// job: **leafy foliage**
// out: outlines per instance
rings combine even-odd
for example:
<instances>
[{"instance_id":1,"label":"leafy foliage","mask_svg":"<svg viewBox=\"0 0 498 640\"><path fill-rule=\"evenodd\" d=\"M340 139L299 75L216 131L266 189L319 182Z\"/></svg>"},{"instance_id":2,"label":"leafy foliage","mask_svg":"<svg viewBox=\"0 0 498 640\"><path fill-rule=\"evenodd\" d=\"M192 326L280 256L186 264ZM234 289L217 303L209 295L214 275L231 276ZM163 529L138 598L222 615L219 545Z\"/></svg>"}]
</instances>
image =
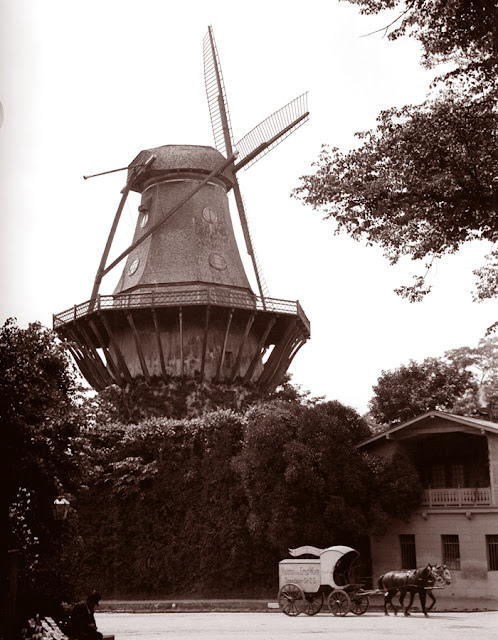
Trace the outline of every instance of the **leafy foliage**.
<instances>
[{"instance_id":1,"label":"leafy foliage","mask_svg":"<svg viewBox=\"0 0 498 640\"><path fill-rule=\"evenodd\" d=\"M456 401L469 389L473 389L472 373L457 365L447 363L438 358L426 358L421 364L411 360L408 365L403 365L393 371L383 371L376 384L373 388L375 395L369 404L371 412L378 422L391 425L403 422L429 410L451 410Z\"/></svg>"},{"instance_id":2,"label":"leafy foliage","mask_svg":"<svg viewBox=\"0 0 498 640\"><path fill-rule=\"evenodd\" d=\"M105 411L110 419L128 424L154 417L167 416L172 418L193 417L221 408L243 409L261 398L261 392L254 387L228 385L171 377L166 383L162 378L154 377L148 382L141 378L134 379L123 388L113 385L101 392L96 400L99 405L99 412Z\"/></svg>"},{"instance_id":3,"label":"leafy foliage","mask_svg":"<svg viewBox=\"0 0 498 640\"><path fill-rule=\"evenodd\" d=\"M496 407L498 400L498 337L491 337L479 341L477 347L462 347L446 351L443 358L427 358L421 363L410 361L408 365L403 365L393 371L383 371L373 389L375 394L370 403L370 416L380 425L390 425L400 423L428 410L437 409L444 410L463 415L474 415L479 411L485 413L491 419L497 419ZM373 430L383 430L380 426Z\"/></svg>"},{"instance_id":4,"label":"leafy foliage","mask_svg":"<svg viewBox=\"0 0 498 640\"><path fill-rule=\"evenodd\" d=\"M80 408L76 374L65 351L53 333L38 323L30 324L27 329L20 329L14 319L8 319L0 330L0 385L1 461L4 478L2 486L3 512L9 516L7 526L8 536L2 540L11 549L21 549L23 562L20 570L21 592L50 592L59 588L55 581L57 526L52 517L52 507L55 497L62 493L71 493L78 485L78 464L74 445L82 415Z\"/></svg>"},{"instance_id":5,"label":"leafy foliage","mask_svg":"<svg viewBox=\"0 0 498 640\"><path fill-rule=\"evenodd\" d=\"M279 402L254 408L247 416L247 426L241 452L236 462L249 502L251 512L249 526L256 539L274 547L284 554L286 549L312 540L317 546L350 541L375 530L380 521L372 516L376 500L369 489L372 478L368 466L355 447L355 443L369 435L368 428L354 411L334 402L327 402L309 407L301 407L295 412Z\"/></svg>"},{"instance_id":6,"label":"leafy foliage","mask_svg":"<svg viewBox=\"0 0 498 640\"><path fill-rule=\"evenodd\" d=\"M494 2L472 0L422 0L415 2L400 0L349 0L361 6L362 13L377 13L384 9L403 9L402 15L385 28L392 39L407 34L417 38L423 43L426 65L451 61L455 68L440 79L440 90L422 104L388 109L378 115L376 129L357 134L361 145L347 154L324 145L313 174L303 176L293 195L336 221L338 231L344 230L354 238L379 245L393 265L403 256L425 261L425 273L415 276L412 285L398 287L397 293L416 302L431 290L425 284L425 277L434 260L446 254L456 252L464 243L475 240L496 242L497 182L498 161L495 151L496 116L495 111L498 30ZM485 265L474 273L479 277L476 296L479 300L496 295L496 255L493 249Z\"/></svg>"},{"instance_id":7,"label":"leafy foliage","mask_svg":"<svg viewBox=\"0 0 498 640\"><path fill-rule=\"evenodd\" d=\"M396 10L396 15L393 21L382 29L392 41L406 34L421 41L424 52L424 61L427 66L433 66L444 60L453 59L461 65L469 60L484 62L494 53L498 52L496 17L496 7L493 0L416 0L346 0L359 6L362 14L377 14L385 10Z\"/></svg>"},{"instance_id":8,"label":"leafy foliage","mask_svg":"<svg viewBox=\"0 0 498 640\"><path fill-rule=\"evenodd\" d=\"M481 339L476 347L463 347L447 351L444 356L448 361L471 372L474 382L473 389L474 393L468 393L455 403L453 411L460 414L472 414L477 410L486 415L492 420L498 420L498 336Z\"/></svg>"}]
</instances>

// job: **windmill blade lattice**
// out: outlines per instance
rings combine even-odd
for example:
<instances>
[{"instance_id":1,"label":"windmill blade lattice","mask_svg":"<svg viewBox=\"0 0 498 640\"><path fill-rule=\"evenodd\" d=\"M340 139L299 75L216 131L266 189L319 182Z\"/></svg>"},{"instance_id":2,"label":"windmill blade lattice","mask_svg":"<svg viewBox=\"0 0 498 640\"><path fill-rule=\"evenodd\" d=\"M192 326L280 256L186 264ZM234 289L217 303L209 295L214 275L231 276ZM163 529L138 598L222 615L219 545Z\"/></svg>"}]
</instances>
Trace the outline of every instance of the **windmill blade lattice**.
<instances>
[{"instance_id":1,"label":"windmill blade lattice","mask_svg":"<svg viewBox=\"0 0 498 640\"><path fill-rule=\"evenodd\" d=\"M309 112L307 106L307 93L304 93L274 113L255 127L235 145L239 155L235 170L243 167L246 169L275 147L309 119Z\"/></svg>"},{"instance_id":2,"label":"windmill blade lattice","mask_svg":"<svg viewBox=\"0 0 498 640\"><path fill-rule=\"evenodd\" d=\"M204 66L206 91L212 126L216 149L228 157L233 153L233 137L220 62L214 38L212 27L209 27L203 42ZM238 183L234 175L234 194L245 241L248 254L251 258L260 294L263 299L270 295L254 248L244 204Z\"/></svg>"},{"instance_id":3,"label":"windmill blade lattice","mask_svg":"<svg viewBox=\"0 0 498 640\"><path fill-rule=\"evenodd\" d=\"M212 28L210 26L203 42L203 51L205 86L210 116L215 144L216 149L221 153L227 157L232 153L233 139L232 130L221 67Z\"/></svg>"}]
</instances>

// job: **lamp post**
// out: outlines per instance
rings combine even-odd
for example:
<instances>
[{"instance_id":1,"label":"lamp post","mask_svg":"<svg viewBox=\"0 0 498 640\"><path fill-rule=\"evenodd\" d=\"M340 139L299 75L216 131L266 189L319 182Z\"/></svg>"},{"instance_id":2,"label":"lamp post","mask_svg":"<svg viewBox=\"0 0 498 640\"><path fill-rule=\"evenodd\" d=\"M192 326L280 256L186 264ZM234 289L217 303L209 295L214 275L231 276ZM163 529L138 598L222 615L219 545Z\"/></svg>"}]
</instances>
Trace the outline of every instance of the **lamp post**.
<instances>
[{"instance_id":1,"label":"lamp post","mask_svg":"<svg viewBox=\"0 0 498 640\"><path fill-rule=\"evenodd\" d=\"M53 514L54 520L59 523L58 528L58 563L57 565L58 573L60 573L61 549L62 527L62 523L67 517L69 511L70 503L64 496L59 496L54 500L53 507Z\"/></svg>"}]
</instances>

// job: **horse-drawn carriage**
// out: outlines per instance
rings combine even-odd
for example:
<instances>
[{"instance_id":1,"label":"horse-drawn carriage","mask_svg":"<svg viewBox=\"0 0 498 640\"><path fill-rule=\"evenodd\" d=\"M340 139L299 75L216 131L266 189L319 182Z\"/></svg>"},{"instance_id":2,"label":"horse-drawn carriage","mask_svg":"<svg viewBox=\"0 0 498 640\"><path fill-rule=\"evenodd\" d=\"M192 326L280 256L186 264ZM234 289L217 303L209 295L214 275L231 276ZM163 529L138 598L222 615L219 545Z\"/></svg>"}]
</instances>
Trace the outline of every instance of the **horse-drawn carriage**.
<instances>
[{"instance_id":1,"label":"horse-drawn carriage","mask_svg":"<svg viewBox=\"0 0 498 640\"><path fill-rule=\"evenodd\" d=\"M329 611L337 616L344 616L350 611L357 615L365 614L369 605L369 592L363 590L363 584L354 581L355 569L359 554L354 548L340 545L322 549L310 546L306 546L288 550L293 559L282 560L279 564L279 587L278 600L280 608L286 615L295 616L303 612L309 615L315 615L321 610L326 598Z\"/></svg>"},{"instance_id":2,"label":"horse-drawn carriage","mask_svg":"<svg viewBox=\"0 0 498 640\"><path fill-rule=\"evenodd\" d=\"M293 559L282 560L279 564L279 586L278 601L280 608L286 615L295 616L304 613L311 616L318 613L326 600L330 612L337 616L344 616L350 611L356 615L362 615L369 609L369 595L384 595L384 612L388 614L388 604L396 614L397 608L391 600L394 595L399 592L401 608L406 594L410 594L410 602L405 608L405 615L409 615L408 611L412 605L414 597L418 592L424 616L433 606L436 601L432 591L451 583L451 576L445 565L437 564L429 564L420 569L396 571L390 571L379 578L377 590L365 590L357 575L357 562L360 554L353 548L341 545L322 549L311 546L305 546L288 550ZM426 593L433 599L430 607L426 610Z\"/></svg>"}]
</instances>

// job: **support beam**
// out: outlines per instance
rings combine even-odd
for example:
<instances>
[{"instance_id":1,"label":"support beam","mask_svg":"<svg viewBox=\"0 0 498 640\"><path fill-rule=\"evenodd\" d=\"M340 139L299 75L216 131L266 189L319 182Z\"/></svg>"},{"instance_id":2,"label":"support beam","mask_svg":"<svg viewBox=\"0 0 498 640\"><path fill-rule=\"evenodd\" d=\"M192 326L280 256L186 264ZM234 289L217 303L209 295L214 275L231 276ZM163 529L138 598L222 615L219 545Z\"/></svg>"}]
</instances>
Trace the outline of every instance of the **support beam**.
<instances>
[{"instance_id":1,"label":"support beam","mask_svg":"<svg viewBox=\"0 0 498 640\"><path fill-rule=\"evenodd\" d=\"M285 373L290 366L296 354L306 341L306 338L303 339L301 332L294 340L292 346L287 356L281 359L279 365L266 386L266 390L270 392L274 391L275 389L280 383Z\"/></svg>"},{"instance_id":2,"label":"support beam","mask_svg":"<svg viewBox=\"0 0 498 640\"><path fill-rule=\"evenodd\" d=\"M90 305L89 309L93 310L103 276L105 273L105 267L107 260L118 225L122 212L130 190L130 186L126 185L122 192L122 196L115 215L99 266L98 268L93 287L90 300Z\"/></svg>"},{"instance_id":3,"label":"support beam","mask_svg":"<svg viewBox=\"0 0 498 640\"><path fill-rule=\"evenodd\" d=\"M182 307L179 307L179 328L180 350L181 372L181 378L184 379L184 356L183 333L183 312Z\"/></svg>"},{"instance_id":4,"label":"support beam","mask_svg":"<svg viewBox=\"0 0 498 640\"><path fill-rule=\"evenodd\" d=\"M71 354L81 372L90 385L98 390L101 390L99 382L97 378L95 377L91 368L87 363L83 354L79 346L66 342L65 346Z\"/></svg>"},{"instance_id":5,"label":"support beam","mask_svg":"<svg viewBox=\"0 0 498 640\"><path fill-rule=\"evenodd\" d=\"M267 326L259 341L258 345L250 364L245 374L242 382L244 384L248 383L251 379L254 373L254 371L258 363L261 359L261 353L270 332L277 319L276 316L271 316L268 321Z\"/></svg>"},{"instance_id":6,"label":"support beam","mask_svg":"<svg viewBox=\"0 0 498 640\"><path fill-rule=\"evenodd\" d=\"M289 323L285 331L283 336L279 341L264 366L264 369L258 382L263 388L267 385L276 371L281 361L285 356L285 354L290 352L290 348L299 330L297 326L297 321L295 320Z\"/></svg>"},{"instance_id":7,"label":"support beam","mask_svg":"<svg viewBox=\"0 0 498 640\"><path fill-rule=\"evenodd\" d=\"M230 309L226 326L222 348L215 378L216 381L218 381L220 377L225 355L228 338L229 333L234 311L233 309Z\"/></svg>"},{"instance_id":8,"label":"support beam","mask_svg":"<svg viewBox=\"0 0 498 640\"><path fill-rule=\"evenodd\" d=\"M99 377L101 379L103 388L107 387L114 382L113 376L104 364L100 355L97 350L97 346L94 337L91 336L84 324L80 321L75 329L78 333L78 330L83 337L83 341L82 341L92 360Z\"/></svg>"},{"instance_id":9,"label":"support beam","mask_svg":"<svg viewBox=\"0 0 498 640\"><path fill-rule=\"evenodd\" d=\"M104 312L100 316L109 338L111 347L116 355L117 361L121 370L122 378L128 382L132 382L132 377L125 360L120 350L110 325Z\"/></svg>"},{"instance_id":10,"label":"support beam","mask_svg":"<svg viewBox=\"0 0 498 640\"><path fill-rule=\"evenodd\" d=\"M140 342L138 332L131 312L127 310L126 314L127 320L132 330L133 335L135 343L137 353L140 363L144 377L147 382L150 382L150 376L145 359Z\"/></svg>"},{"instance_id":11,"label":"support beam","mask_svg":"<svg viewBox=\"0 0 498 640\"><path fill-rule=\"evenodd\" d=\"M97 338L107 363L108 367L111 371L114 379L116 383L119 383L121 375L119 368L112 357L110 352L107 346L107 342L103 337L96 323L93 318L89 318L89 323L94 333Z\"/></svg>"},{"instance_id":12,"label":"support beam","mask_svg":"<svg viewBox=\"0 0 498 640\"><path fill-rule=\"evenodd\" d=\"M160 361L162 375L164 382L167 382L167 375L165 362L160 333L160 329L156 310L153 306L151 310L155 329L156 340Z\"/></svg>"},{"instance_id":13,"label":"support beam","mask_svg":"<svg viewBox=\"0 0 498 640\"><path fill-rule=\"evenodd\" d=\"M209 304L206 308L206 313L204 333L203 346L201 364L200 381L202 382L204 378L205 365L207 348L208 336L209 329L210 311L210 307Z\"/></svg>"},{"instance_id":14,"label":"support beam","mask_svg":"<svg viewBox=\"0 0 498 640\"><path fill-rule=\"evenodd\" d=\"M251 328L255 318L255 314L253 312L249 317L246 326L243 337L239 346L237 356L231 371L229 383L233 383L234 382L239 372L243 351L245 345Z\"/></svg>"},{"instance_id":15,"label":"support beam","mask_svg":"<svg viewBox=\"0 0 498 640\"><path fill-rule=\"evenodd\" d=\"M81 357L85 363L87 370L91 371L91 376L96 384L90 383L98 390L102 390L109 384L105 376L108 373L103 364L98 354L94 354L87 343L89 339L83 335L79 335L77 328L74 325L72 328L66 327L67 334L74 343L78 345L81 353Z\"/></svg>"}]
</instances>

